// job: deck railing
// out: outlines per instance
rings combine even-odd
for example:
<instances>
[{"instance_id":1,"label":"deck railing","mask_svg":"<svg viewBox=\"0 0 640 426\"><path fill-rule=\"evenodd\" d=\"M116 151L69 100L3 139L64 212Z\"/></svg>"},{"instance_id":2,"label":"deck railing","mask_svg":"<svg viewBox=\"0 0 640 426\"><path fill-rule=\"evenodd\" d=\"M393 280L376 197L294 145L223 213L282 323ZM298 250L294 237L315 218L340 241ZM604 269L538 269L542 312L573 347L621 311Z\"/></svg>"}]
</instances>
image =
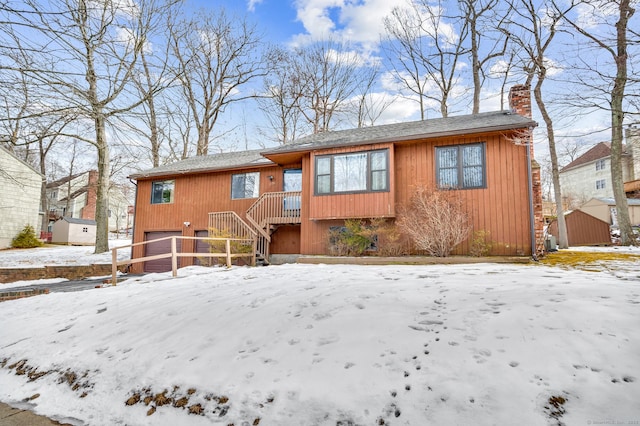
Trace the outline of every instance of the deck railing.
<instances>
[{"instance_id":1,"label":"deck railing","mask_svg":"<svg viewBox=\"0 0 640 426\"><path fill-rule=\"evenodd\" d=\"M172 276L177 277L178 261L178 257L207 257L211 258L216 257L221 258L225 258L227 267L231 267L231 262L233 258L244 257L251 257L251 264L255 265L255 259L254 252L250 253L242 252L233 252L233 246L240 247L246 244L250 244L255 248L255 239L235 238L188 237L186 236L171 236L112 248L112 285L117 285L117 276L118 266L126 265L171 257L172 263ZM171 239L171 248L170 252L166 253L119 261L117 259L117 250L134 247L161 241ZM184 253L177 250L177 239L187 240L223 241L225 245L225 252L218 252ZM238 244L232 244L232 242L238 242Z\"/></svg>"},{"instance_id":2,"label":"deck railing","mask_svg":"<svg viewBox=\"0 0 640 426\"><path fill-rule=\"evenodd\" d=\"M278 224L301 223L301 197L302 193L299 190L294 192L273 192L263 193L253 205L248 210L246 215L248 220L257 228L265 228L271 224Z\"/></svg>"}]
</instances>

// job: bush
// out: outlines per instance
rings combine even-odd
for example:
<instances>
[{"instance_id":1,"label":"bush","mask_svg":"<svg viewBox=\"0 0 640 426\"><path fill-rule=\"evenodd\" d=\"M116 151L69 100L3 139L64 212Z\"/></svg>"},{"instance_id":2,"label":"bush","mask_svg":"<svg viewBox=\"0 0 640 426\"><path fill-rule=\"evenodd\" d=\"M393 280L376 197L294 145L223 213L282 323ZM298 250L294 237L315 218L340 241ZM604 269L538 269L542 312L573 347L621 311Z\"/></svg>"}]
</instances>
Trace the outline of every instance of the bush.
<instances>
[{"instance_id":1,"label":"bush","mask_svg":"<svg viewBox=\"0 0 640 426\"><path fill-rule=\"evenodd\" d=\"M430 190L420 186L413 195L409 205L404 207L397 223L400 229L410 237L418 249L425 251L432 256L441 257L447 257L455 247L468 238L471 228L468 219L467 214L463 211L461 201L453 198L455 193L447 191Z\"/></svg>"},{"instance_id":2,"label":"bush","mask_svg":"<svg viewBox=\"0 0 640 426\"><path fill-rule=\"evenodd\" d=\"M480 230L473 233L473 237L470 244L470 256L480 257L485 256L489 254L492 248L493 244L488 238L490 233L484 230Z\"/></svg>"},{"instance_id":3,"label":"bush","mask_svg":"<svg viewBox=\"0 0 640 426\"><path fill-rule=\"evenodd\" d=\"M366 225L363 221L355 219L345 220L345 227L334 227L329 230L329 246L330 254L336 256L361 256L375 243L374 236L367 230Z\"/></svg>"},{"instance_id":4,"label":"bush","mask_svg":"<svg viewBox=\"0 0 640 426\"><path fill-rule=\"evenodd\" d=\"M12 241L11 246L14 248L31 248L40 247L44 245L37 237L34 230L33 226L29 225L25 225L23 229Z\"/></svg>"},{"instance_id":5,"label":"bush","mask_svg":"<svg viewBox=\"0 0 640 426\"><path fill-rule=\"evenodd\" d=\"M230 243L230 249L232 254L242 254L246 253L248 258L251 258L253 254L253 243L249 240L232 240ZM204 241L209 245L209 253L226 253L226 240L218 240L208 239ZM229 231L225 229L221 230L216 228L209 228L208 233L210 238L238 238ZM202 266L212 266L217 264L226 262L226 257L206 257L202 256L198 258Z\"/></svg>"}]
</instances>

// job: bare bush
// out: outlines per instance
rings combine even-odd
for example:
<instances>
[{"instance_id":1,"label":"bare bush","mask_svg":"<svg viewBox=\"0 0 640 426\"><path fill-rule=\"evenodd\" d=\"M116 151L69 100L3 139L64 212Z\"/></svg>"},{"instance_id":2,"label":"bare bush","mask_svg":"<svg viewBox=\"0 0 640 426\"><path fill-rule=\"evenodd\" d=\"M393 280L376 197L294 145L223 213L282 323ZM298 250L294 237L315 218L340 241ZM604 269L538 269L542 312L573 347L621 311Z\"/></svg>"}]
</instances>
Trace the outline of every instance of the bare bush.
<instances>
[{"instance_id":1,"label":"bare bush","mask_svg":"<svg viewBox=\"0 0 640 426\"><path fill-rule=\"evenodd\" d=\"M468 238L471 230L467 215L462 208L460 200L454 199L451 192L432 190L419 186L414 193L408 206L405 207L397 222L400 229L410 237L418 249L426 251L430 255L438 257L447 257L455 247Z\"/></svg>"}]
</instances>

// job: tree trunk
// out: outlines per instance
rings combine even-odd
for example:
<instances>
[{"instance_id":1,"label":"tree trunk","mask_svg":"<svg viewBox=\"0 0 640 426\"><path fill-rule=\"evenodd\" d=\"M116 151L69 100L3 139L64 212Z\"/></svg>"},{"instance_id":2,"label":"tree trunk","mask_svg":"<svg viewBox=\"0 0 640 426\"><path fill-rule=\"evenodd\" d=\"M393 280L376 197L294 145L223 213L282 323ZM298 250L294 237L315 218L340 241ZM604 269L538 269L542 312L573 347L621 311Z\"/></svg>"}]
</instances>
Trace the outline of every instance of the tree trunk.
<instances>
[{"instance_id":1,"label":"tree trunk","mask_svg":"<svg viewBox=\"0 0 640 426\"><path fill-rule=\"evenodd\" d=\"M634 236L629 215L628 204L624 188L622 165L623 121L624 119L623 102L627 77L627 33L628 20L634 11L630 6L630 0L621 0L619 4L619 19L616 24L617 40L617 52L614 58L616 63L616 75L611 96L612 135L611 144L611 171L613 191L616 204L617 218L622 245L633 245L637 243Z\"/></svg>"},{"instance_id":2,"label":"tree trunk","mask_svg":"<svg viewBox=\"0 0 640 426\"><path fill-rule=\"evenodd\" d=\"M105 127L105 119L101 112L98 112L95 118L96 136L96 145L98 153L98 172L97 193L95 219L96 223L96 233L95 254L109 251L108 230L108 200L109 178L110 174L109 165L110 158Z\"/></svg>"},{"instance_id":3,"label":"tree trunk","mask_svg":"<svg viewBox=\"0 0 640 426\"><path fill-rule=\"evenodd\" d=\"M544 121L545 122L552 168L552 178L554 190L554 195L556 207L556 212L558 227L558 245L560 249L564 249L568 248L568 238L563 206L558 163L555 140L555 135L553 126L553 122L547 110L542 97L542 85L547 71L541 70L541 76L538 77L534 90L535 99Z\"/></svg>"}]
</instances>

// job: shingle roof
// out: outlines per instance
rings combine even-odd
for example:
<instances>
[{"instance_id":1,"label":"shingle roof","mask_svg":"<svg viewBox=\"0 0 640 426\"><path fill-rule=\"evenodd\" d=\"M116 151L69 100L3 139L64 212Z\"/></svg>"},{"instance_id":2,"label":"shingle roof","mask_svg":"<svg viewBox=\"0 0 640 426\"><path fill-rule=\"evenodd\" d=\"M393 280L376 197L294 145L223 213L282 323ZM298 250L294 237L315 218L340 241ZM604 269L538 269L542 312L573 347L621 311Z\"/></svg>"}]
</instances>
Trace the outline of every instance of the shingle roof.
<instances>
[{"instance_id":1,"label":"shingle roof","mask_svg":"<svg viewBox=\"0 0 640 426\"><path fill-rule=\"evenodd\" d=\"M339 146L361 145L385 142L397 142L427 138L480 133L484 132L517 129L537 126L536 122L529 118L506 111L492 112L384 125L320 133L305 137L286 145L268 150L254 150L193 157L167 165L161 166L131 175L133 179L170 175L213 171L254 166L276 164L262 155L281 153L305 151L310 149Z\"/></svg>"},{"instance_id":2,"label":"shingle roof","mask_svg":"<svg viewBox=\"0 0 640 426\"><path fill-rule=\"evenodd\" d=\"M600 142L583 154L565 166L560 170L561 172L596 161L597 160L607 158L611 156L611 143L607 142ZM623 155L627 154L625 145L622 146Z\"/></svg>"},{"instance_id":3,"label":"shingle roof","mask_svg":"<svg viewBox=\"0 0 640 426\"><path fill-rule=\"evenodd\" d=\"M491 112L425 120L367 127L321 133L308 136L283 146L263 152L266 154L271 154L300 151L315 148L377 143L391 141L401 141L457 135L523 128L537 126L536 122L529 118L506 111Z\"/></svg>"},{"instance_id":4,"label":"shingle roof","mask_svg":"<svg viewBox=\"0 0 640 426\"><path fill-rule=\"evenodd\" d=\"M96 221L94 220L89 219L85 219L66 217L64 217L60 219L66 221L69 223L75 224L90 225L96 225Z\"/></svg>"},{"instance_id":5,"label":"shingle roof","mask_svg":"<svg viewBox=\"0 0 640 426\"><path fill-rule=\"evenodd\" d=\"M594 146L586 152L571 162L561 169L561 171L569 170L569 169L586 164L587 164L600 159L609 157L611 154L611 148L610 143L604 142L600 142Z\"/></svg>"},{"instance_id":6,"label":"shingle roof","mask_svg":"<svg viewBox=\"0 0 640 426\"><path fill-rule=\"evenodd\" d=\"M613 198L595 198L599 201L610 206L615 206L616 204L615 199ZM627 198L627 202L629 206L640 206L640 199Z\"/></svg>"},{"instance_id":7,"label":"shingle roof","mask_svg":"<svg viewBox=\"0 0 640 426\"><path fill-rule=\"evenodd\" d=\"M247 166L266 165L275 164L261 155L261 150L249 150L237 152L223 153L204 156L197 156L137 173L129 176L134 179L157 176L221 170L233 168L239 168Z\"/></svg>"}]
</instances>

